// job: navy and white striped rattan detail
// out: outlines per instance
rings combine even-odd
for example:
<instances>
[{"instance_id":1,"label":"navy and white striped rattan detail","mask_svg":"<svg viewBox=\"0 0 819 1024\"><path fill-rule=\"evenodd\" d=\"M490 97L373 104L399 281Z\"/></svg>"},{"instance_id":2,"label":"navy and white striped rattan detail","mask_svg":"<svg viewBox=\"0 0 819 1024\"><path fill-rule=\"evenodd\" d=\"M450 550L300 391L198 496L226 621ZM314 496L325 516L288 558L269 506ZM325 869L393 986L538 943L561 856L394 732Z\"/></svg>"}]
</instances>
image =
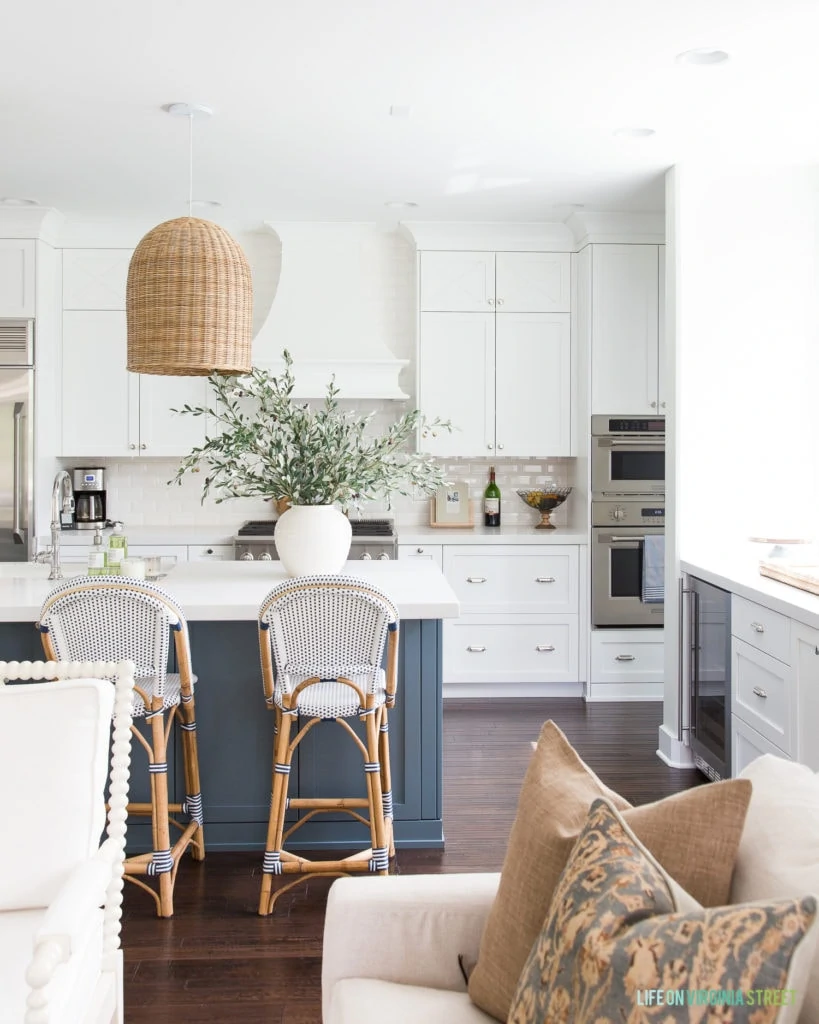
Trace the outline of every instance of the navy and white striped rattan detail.
<instances>
[{"instance_id":1,"label":"navy and white striped rattan detail","mask_svg":"<svg viewBox=\"0 0 819 1024\"><path fill-rule=\"evenodd\" d=\"M188 795L183 802L182 807L183 812L188 814L191 819L200 825L204 825L203 806L201 792L193 795Z\"/></svg>"},{"instance_id":2,"label":"navy and white striped rattan detail","mask_svg":"<svg viewBox=\"0 0 819 1024\"><path fill-rule=\"evenodd\" d=\"M394 814L393 807L393 801L392 790L382 794L382 803L383 813L385 818L393 818Z\"/></svg>"},{"instance_id":3,"label":"navy and white striped rattan detail","mask_svg":"<svg viewBox=\"0 0 819 1024\"><path fill-rule=\"evenodd\" d=\"M166 762L154 762L148 764L148 770L150 774L154 774L167 773L168 767Z\"/></svg>"},{"instance_id":4,"label":"navy and white striped rattan detail","mask_svg":"<svg viewBox=\"0 0 819 1024\"><path fill-rule=\"evenodd\" d=\"M152 858L147 867L147 875L154 876L170 872L173 868L173 859L170 849L159 851L153 851Z\"/></svg>"},{"instance_id":5,"label":"navy and white striped rattan detail","mask_svg":"<svg viewBox=\"0 0 819 1024\"><path fill-rule=\"evenodd\" d=\"M389 851L387 847L380 847L372 849L372 855L368 862L370 872L383 871L389 870Z\"/></svg>"},{"instance_id":6,"label":"navy and white striped rattan detail","mask_svg":"<svg viewBox=\"0 0 819 1024\"><path fill-rule=\"evenodd\" d=\"M265 851L263 859L263 872L269 874L274 874L279 875L283 873L283 866L281 860L281 856L279 851Z\"/></svg>"}]
</instances>

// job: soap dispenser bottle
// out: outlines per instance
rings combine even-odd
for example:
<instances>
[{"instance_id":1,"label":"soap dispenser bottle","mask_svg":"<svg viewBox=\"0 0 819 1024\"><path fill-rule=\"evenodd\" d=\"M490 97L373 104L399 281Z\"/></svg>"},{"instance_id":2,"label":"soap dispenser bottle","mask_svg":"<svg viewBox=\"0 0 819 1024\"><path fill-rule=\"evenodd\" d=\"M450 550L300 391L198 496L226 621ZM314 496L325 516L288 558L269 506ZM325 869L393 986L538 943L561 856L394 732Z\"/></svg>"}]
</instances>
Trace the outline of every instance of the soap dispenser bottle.
<instances>
[{"instance_id":1,"label":"soap dispenser bottle","mask_svg":"<svg viewBox=\"0 0 819 1024\"><path fill-rule=\"evenodd\" d=\"M89 550L87 575L91 576L106 575L107 555L103 542L102 531L100 527L96 527L92 545Z\"/></svg>"},{"instance_id":2,"label":"soap dispenser bottle","mask_svg":"<svg viewBox=\"0 0 819 1024\"><path fill-rule=\"evenodd\" d=\"M118 522L114 526L111 534L109 538L109 543L107 555L107 562L108 572L112 574L117 574L122 572L122 562L127 554L127 539L123 531L123 524Z\"/></svg>"}]
</instances>

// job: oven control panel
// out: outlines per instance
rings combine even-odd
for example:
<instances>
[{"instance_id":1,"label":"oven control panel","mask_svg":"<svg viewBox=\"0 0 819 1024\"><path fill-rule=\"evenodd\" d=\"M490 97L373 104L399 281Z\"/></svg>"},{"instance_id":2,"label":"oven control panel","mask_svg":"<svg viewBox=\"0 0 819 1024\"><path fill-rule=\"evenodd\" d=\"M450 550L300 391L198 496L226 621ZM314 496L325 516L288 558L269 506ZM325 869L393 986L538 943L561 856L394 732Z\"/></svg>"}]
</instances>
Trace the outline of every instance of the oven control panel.
<instances>
[{"instance_id":1,"label":"oven control panel","mask_svg":"<svg viewBox=\"0 0 819 1024\"><path fill-rule=\"evenodd\" d=\"M665 506L664 501L658 500L652 496L637 499L600 501L592 501L592 526L605 527L620 526L643 527L651 526L664 527Z\"/></svg>"}]
</instances>

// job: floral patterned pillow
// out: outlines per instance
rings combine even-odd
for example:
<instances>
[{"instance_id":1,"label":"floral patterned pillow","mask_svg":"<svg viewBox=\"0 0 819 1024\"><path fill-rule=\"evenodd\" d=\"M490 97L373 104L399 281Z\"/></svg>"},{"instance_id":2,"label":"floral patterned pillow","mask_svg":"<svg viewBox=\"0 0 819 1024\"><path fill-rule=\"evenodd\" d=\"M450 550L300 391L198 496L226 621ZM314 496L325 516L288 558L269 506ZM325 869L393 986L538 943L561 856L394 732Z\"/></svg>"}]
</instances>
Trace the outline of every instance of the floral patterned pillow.
<instances>
[{"instance_id":1,"label":"floral patterned pillow","mask_svg":"<svg viewBox=\"0 0 819 1024\"><path fill-rule=\"evenodd\" d=\"M674 883L636 838L612 804L602 798L595 801L558 884L549 913L519 979L507 1024L675 1024L680 1021L695 1024L786 1024L797 1019L819 931L815 896L678 913Z\"/></svg>"}]
</instances>

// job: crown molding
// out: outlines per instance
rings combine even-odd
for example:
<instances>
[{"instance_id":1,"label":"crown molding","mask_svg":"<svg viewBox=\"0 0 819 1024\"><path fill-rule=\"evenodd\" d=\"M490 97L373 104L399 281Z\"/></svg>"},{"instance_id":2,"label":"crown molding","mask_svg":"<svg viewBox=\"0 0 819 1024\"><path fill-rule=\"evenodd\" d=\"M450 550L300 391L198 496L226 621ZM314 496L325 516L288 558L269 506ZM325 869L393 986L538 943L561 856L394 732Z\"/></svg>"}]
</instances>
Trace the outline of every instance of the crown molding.
<instances>
[{"instance_id":1,"label":"crown molding","mask_svg":"<svg viewBox=\"0 0 819 1024\"><path fill-rule=\"evenodd\" d=\"M15 207L1 206L0 211L0 237L12 238L38 239L56 247L64 217L54 208L37 206Z\"/></svg>"},{"instance_id":2,"label":"crown molding","mask_svg":"<svg viewBox=\"0 0 819 1024\"><path fill-rule=\"evenodd\" d=\"M417 250L472 251L572 251L575 247L574 237L567 225L559 222L531 222L527 223L501 222L439 222L401 221L398 226L399 233L410 241Z\"/></svg>"},{"instance_id":3,"label":"crown molding","mask_svg":"<svg viewBox=\"0 0 819 1024\"><path fill-rule=\"evenodd\" d=\"M566 226L573 234L576 250L592 243L635 243L662 244L665 240L665 214L661 212L637 213L602 213L578 211L567 217Z\"/></svg>"}]
</instances>

